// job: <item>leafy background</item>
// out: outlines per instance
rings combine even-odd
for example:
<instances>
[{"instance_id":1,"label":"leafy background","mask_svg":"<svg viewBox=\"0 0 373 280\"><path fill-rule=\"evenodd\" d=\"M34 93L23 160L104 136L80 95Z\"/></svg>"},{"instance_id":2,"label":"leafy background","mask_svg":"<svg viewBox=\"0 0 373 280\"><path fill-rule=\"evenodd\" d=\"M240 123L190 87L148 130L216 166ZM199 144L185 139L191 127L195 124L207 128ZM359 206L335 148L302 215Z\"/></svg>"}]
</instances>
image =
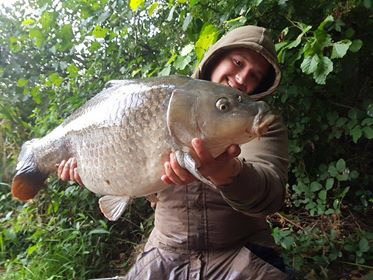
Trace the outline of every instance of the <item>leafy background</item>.
<instances>
[{"instance_id":1,"label":"leafy background","mask_svg":"<svg viewBox=\"0 0 373 280\"><path fill-rule=\"evenodd\" d=\"M21 144L28 139L43 136L88 99L100 91L108 80L117 79L162 76L173 74L190 75L207 50L221 35L234 28L247 24L266 26L272 31L284 75L281 86L276 95L265 100L282 113L289 129L289 148L291 163L289 170L288 197L282 211L268 218L276 241L282 248L284 258L300 279L372 279L373 239L372 139L373 135L372 59L373 41L372 0L321 1L277 0L230 0L224 1L192 0L148 1L142 0L121 1L65 0L19 0L14 7L0 7L0 274L0 279L84 279L125 274L153 225L152 211L145 199L138 199L118 222L110 223L98 211L96 196L77 186L59 182L54 178L48 179L49 188L42 191L37 200L24 204L13 201L10 194L10 186Z\"/></svg>"}]
</instances>

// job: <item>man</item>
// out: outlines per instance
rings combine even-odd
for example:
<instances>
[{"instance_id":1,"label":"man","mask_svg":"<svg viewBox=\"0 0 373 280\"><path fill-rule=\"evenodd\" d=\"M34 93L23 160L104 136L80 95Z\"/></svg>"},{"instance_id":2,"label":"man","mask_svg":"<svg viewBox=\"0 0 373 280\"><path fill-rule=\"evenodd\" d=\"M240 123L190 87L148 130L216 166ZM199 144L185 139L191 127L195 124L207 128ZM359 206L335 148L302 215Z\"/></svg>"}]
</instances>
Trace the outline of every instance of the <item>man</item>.
<instances>
[{"instance_id":1,"label":"man","mask_svg":"<svg viewBox=\"0 0 373 280\"><path fill-rule=\"evenodd\" d=\"M158 201L155 210L155 226L146 244L145 249L127 275L127 279L230 279L287 279L282 260L273 248L275 245L265 217L281 208L284 199L288 160L287 141L287 132L279 117L269 128L268 132L262 137L241 146L231 145L219 158L213 158L200 139L192 139L192 145L201 164L200 172L218 186L219 191L215 191L194 178L189 172L179 166L173 153L164 165L164 173L161 179L172 186L157 194ZM255 26L244 26L231 31L219 40L208 52L193 75L194 78L202 79L238 89L256 99L272 94L279 85L281 75L273 44L266 29ZM63 180L74 179L81 184L81 180L76 172L76 161L70 161L59 166L58 174Z\"/></svg>"}]
</instances>

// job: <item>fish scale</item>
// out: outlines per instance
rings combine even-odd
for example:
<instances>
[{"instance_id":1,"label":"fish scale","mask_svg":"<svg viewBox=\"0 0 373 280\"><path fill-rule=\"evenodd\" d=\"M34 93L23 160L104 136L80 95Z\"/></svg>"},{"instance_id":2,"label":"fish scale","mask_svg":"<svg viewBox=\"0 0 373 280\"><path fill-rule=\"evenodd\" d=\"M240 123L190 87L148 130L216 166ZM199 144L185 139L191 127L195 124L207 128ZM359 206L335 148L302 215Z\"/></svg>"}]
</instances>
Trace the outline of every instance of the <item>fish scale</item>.
<instances>
[{"instance_id":1,"label":"fish scale","mask_svg":"<svg viewBox=\"0 0 373 280\"><path fill-rule=\"evenodd\" d=\"M132 198L151 195L164 189L168 186L160 179L163 172L163 165L172 151L177 152L179 164L208 186L216 187L198 171L198 163L194 161L191 140L196 137L200 138L213 156L217 156L232 144L243 144L263 134L273 120L273 115L269 113L269 107L262 101L256 102L237 90L209 82L184 77L170 76L170 77L136 80L110 81L104 89L69 117L59 126L42 138L29 140L23 145L18 161L16 174L13 180L12 191L14 197L23 201L31 200L43 186L45 180L50 173L55 173L55 165L73 156L77 159L78 172L84 184L89 190L102 196L99 200L100 209L109 220L118 220Z\"/></svg>"}]
</instances>

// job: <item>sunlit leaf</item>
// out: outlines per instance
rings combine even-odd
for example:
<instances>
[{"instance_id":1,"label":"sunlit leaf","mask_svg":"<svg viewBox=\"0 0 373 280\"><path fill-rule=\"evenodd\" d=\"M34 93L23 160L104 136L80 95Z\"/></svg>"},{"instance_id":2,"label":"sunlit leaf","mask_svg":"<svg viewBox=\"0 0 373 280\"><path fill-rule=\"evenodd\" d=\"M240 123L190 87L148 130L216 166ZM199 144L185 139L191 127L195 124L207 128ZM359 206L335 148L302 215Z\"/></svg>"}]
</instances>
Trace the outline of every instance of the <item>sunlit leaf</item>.
<instances>
[{"instance_id":1,"label":"sunlit leaf","mask_svg":"<svg viewBox=\"0 0 373 280\"><path fill-rule=\"evenodd\" d=\"M149 8L148 13L149 17L152 17L153 14L156 9L158 8L159 4L160 3L156 2L152 4Z\"/></svg>"},{"instance_id":2,"label":"sunlit leaf","mask_svg":"<svg viewBox=\"0 0 373 280\"><path fill-rule=\"evenodd\" d=\"M334 20L333 16L330 15L326 17L323 22L319 25L318 29L320 30L324 30L326 26L327 26L331 23L335 21Z\"/></svg>"},{"instance_id":3,"label":"sunlit leaf","mask_svg":"<svg viewBox=\"0 0 373 280\"><path fill-rule=\"evenodd\" d=\"M97 25L92 33L93 33L93 35L97 38L105 38L107 33L110 31L106 28L102 28L101 26Z\"/></svg>"},{"instance_id":4,"label":"sunlit leaf","mask_svg":"<svg viewBox=\"0 0 373 280\"><path fill-rule=\"evenodd\" d=\"M77 68L74 64L70 64L67 69L70 78L74 78L78 77L78 74L79 68Z\"/></svg>"},{"instance_id":5,"label":"sunlit leaf","mask_svg":"<svg viewBox=\"0 0 373 280\"><path fill-rule=\"evenodd\" d=\"M146 0L130 0L130 7L132 11L137 11L140 6L144 5L145 1Z\"/></svg>"},{"instance_id":6,"label":"sunlit leaf","mask_svg":"<svg viewBox=\"0 0 373 280\"><path fill-rule=\"evenodd\" d=\"M190 13L188 13L184 20L182 27L182 30L185 31L186 31L193 18L192 14Z\"/></svg>"},{"instance_id":7,"label":"sunlit leaf","mask_svg":"<svg viewBox=\"0 0 373 280\"><path fill-rule=\"evenodd\" d=\"M26 26L31 25L35 23L35 20L33 19L29 19L22 21L22 25Z\"/></svg>"},{"instance_id":8,"label":"sunlit leaf","mask_svg":"<svg viewBox=\"0 0 373 280\"><path fill-rule=\"evenodd\" d=\"M198 40L195 45L196 52L198 60L201 61L205 53L213 43L215 43L218 37L219 33L218 29L213 25L209 24L204 26L201 32Z\"/></svg>"},{"instance_id":9,"label":"sunlit leaf","mask_svg":"<svg viewBox=\"0 0 373 280\"><path fill-rule=\"evenodd\" d=\"M184 46L180 53L182 56L186 56L188 54L194 49L194 45L193 44L189 44L185 46Z\"/></svg>"},{"instance_id":10,"label":"sunlit leaf","mask_svg":"<svg viewBox=\"0 0 373 280\"><path fill-rule=\"evenodd\" d=\"M17 83L18 87L24 87L28 85L28 80L21 79L17 81L19 82Z\"/></svg>"},{"instance_id":11,"label":"sunlit leaf","mask_svg":"<svg viewBox=\"0 0 373 280\"><path fill-rule=\"evenodd\" d=\"M333 44L332 54L331 57L332 59L337 58L342 58L347 52L352 42L349 40L342 40L344 41L340 41Z\"/></svg>"}]
</instances>

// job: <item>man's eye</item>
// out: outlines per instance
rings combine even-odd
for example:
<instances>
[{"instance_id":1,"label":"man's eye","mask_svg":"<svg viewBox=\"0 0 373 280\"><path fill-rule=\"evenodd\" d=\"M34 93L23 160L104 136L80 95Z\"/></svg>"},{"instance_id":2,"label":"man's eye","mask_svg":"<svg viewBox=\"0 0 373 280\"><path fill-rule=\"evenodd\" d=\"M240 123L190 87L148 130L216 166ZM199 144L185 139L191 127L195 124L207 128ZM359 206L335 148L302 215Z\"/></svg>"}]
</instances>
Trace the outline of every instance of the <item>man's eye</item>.
<instances>
[{"instance_id":1,"label":"man's eye","mask_svg":"<svg viewBox=\"0 0 373 280\"><path fill-rule=\"evenodd\" d=\"M236 59L233 59L235 65L236 63L237 66L241 66L242 64L242 62Z\"/></svg>"}]
</instances>

